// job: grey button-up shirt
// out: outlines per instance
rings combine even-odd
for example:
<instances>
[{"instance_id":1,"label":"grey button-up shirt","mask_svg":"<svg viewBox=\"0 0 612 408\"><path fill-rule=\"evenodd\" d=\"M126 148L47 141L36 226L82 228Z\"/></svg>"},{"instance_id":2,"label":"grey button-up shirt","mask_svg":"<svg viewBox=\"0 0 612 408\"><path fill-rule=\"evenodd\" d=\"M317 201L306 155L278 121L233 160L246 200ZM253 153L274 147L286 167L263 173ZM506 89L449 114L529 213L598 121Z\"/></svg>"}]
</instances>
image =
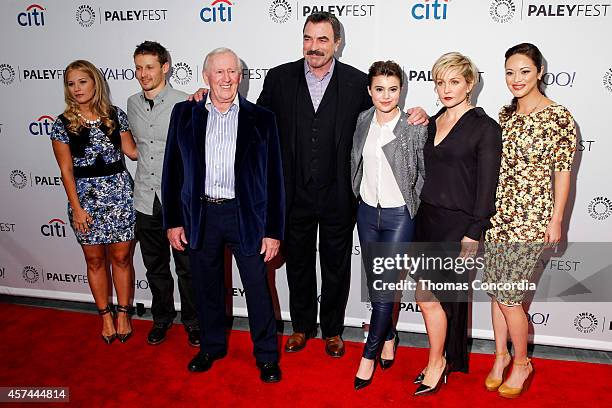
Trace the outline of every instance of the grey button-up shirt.
<instances>
[{"instance_id":1,"label":"grey button-up shirt","mask_svg":"<svg viewBox=\"0 0 612 408\"><path fill-rule=\"evenodd\" d=\"M142 91L129 97L127 107L127 113L132 133L137 144L138 156L134 193L134 205L136 210L147 215L152 215L154 198L156 194L161 200L161 179L166 142L170 118L174 105L187 99L187 94L181 91L176 90L167 85L154 99L154 105L152 109L146 100Z\"/></svg>"}]
</instances>

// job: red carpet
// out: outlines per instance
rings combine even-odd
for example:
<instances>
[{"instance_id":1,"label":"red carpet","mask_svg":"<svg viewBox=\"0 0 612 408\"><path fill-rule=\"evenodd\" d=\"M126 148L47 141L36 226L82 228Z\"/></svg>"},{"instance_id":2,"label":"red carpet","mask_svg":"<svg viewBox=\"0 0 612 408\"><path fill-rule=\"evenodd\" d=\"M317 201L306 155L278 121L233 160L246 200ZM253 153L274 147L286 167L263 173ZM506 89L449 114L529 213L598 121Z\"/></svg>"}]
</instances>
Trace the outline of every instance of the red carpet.
<instances>
[{"instance_id":1,"label":"red carpet","mask_svg":"<svg viewBox=\"0 0 612 408\"><path fill-rule=\"evenodd\" d=\"M228 357L215 363L210 372L197 374L189 373L185 366L197 350L188 346L183 326L175 325L169 332L167 341L158 346L146 346L146 335L151 325L149 321L133 321L135 335L126 343L104 344L99 337L101 326L99 317L95 315L5 304L0 304L0 319L3 335L0 344L0 386L66 386L70 388L70 403L77 406L169 407L173 406L236 407L246 406L253 407L299 406L318 407L375 407L401 404L420 407L484 407L529 406L550 407L611 406L609 383L612 379L612 366L595 364L534 359L536 375L529 392L516 401L505 400L485 390L482 384L492 361L492 355L472 354L470 375L452 373L448 385L435 395L426 397L413 397L412 378L426 362L426 349L402 347L398 350L396 365L386 373L377 369L372 385L358 392L353 391L353 380L363 345L348 342L346 355L339 360L326 357L321 340L312 340L303 352L282 356L283 380L277 384L264 384L259 380L248 333L235 331L231 335Z\"/></svg>"}]
</instances>

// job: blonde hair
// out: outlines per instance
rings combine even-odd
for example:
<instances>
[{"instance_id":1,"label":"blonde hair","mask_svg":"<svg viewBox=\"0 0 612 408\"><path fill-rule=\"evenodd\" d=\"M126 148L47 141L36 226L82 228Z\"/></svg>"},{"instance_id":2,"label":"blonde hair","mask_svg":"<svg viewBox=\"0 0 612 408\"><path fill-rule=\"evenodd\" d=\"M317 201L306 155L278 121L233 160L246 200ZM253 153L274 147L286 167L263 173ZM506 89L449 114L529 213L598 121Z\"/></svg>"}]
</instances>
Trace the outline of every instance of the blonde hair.
<instances>
[{"instance_id":1,"label":"blonde hair","mask_svg":"<svg viewBox=\"0 0 612 408\"><path fill-rule=\"evenodd\" d=\"M478 81L479 75L478 69L468 57L463 55L458 52L450 52L443 55L437 59L432 68L432 76L435 81L446 73L451 70L457 70L465 79L469 83L473 85Z\"/></svg>"},{"instance_id":2,"label":"blonde hair","mask_svg":"<svg viewBox=\"0 0 612 408\"><path fill-rule=\"evenodd\" d=\"M72 96L68 87L68 75L70 71L75 70L81 71L88 75L94 82L94 95L90 105L91 112L100 117L102 124L106 126L110 135L114 131L115 124L111 117L111 113L113 109L108 93L105 81L100 71L91 62L84 60L77 60L72 62L66 67L64 75L64 95L66 106L63 115L69 121L68 130L74 133L78 133L84 126L79 119L78 115L79 111L79 104Z\"/></svg>"}]
</instances>

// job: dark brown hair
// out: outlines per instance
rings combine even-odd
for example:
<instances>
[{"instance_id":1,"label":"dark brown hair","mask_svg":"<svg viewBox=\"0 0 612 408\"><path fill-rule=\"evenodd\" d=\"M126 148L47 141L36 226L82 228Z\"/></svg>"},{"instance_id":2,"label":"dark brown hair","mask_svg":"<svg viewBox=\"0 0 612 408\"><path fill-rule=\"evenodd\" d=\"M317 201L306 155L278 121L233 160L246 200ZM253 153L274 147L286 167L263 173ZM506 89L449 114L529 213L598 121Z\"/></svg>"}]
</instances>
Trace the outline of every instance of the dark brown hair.
<instances>
[{"instance_id":1,"label":"dark brown hair","mask_svg":"<svg viewBox=\"0 0 612 408\"><path fill-rule=\"evenodd\" d=\"M387 76L394 76L398 78L400 82L400 87L404 86L403 85L403 72L401 68L398 64L391 60L385 61L377 61L372 64L369 69L368 74L368 86L372 86L372 81L374 77L382 75Z\"/></svg>"},{"instance_id":2,"label":"dark brown hair","mask_svg":"<svg viewBox=\"0 0 612 408\"><path fill-rule=\"evenodd\" d=\"M309 22L314 24L323 22L327 22L331 24L334 36L333 42L336 42L340 40L341 36L341 26L339 21L335 15L331 13L327 12L316 12L309 15L306 20L304 24L303 31L304 32L306 26Z\"/></svg>"},{"instance_id":3,"label":"dark brown hair","mask_svg":"<svg viewBox=\"0 0 612 408\"><path fill-rule=\"evenodd\" d=\"M505 62L512 56L518 54L524 55L531 59L539 74L543 69L544 58L538 47L530 43L521 43L508 49L505 54ZM517 104L518 100L515 96L512 100L510 105L506 107L505 112L507 114L511 114L515 112L517 108ZM543 83L541 79L539 79L537 85L540 92L545 95L543 88Z\"/></svg>"},{"instance_id":4,"label":"dark brown hair","mask_svg":"<svg viewBox=\"0 0 612 408\"><path fill-rule=\"evenodd\" d=\"M159 62L162 66L169 61L169 54L166 48L157 42L151 41L145 41L138 45L135 50L133 56L134 58L138 55L150 55L157 56Z\"/></svg>"}]
</instances>

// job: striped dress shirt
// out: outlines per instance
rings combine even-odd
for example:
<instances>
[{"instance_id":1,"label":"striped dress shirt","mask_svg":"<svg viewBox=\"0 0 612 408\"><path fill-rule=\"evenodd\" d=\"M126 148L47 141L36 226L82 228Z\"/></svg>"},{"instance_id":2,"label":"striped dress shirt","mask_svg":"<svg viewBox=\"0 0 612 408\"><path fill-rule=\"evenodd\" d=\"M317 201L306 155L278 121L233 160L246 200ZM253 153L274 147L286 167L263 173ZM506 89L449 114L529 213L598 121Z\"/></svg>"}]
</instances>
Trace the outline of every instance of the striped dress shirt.
<instances>
[{"instance_id":1,"label":"striped dress shirt","mask_svg":"<svg viewBox=\"0 0 612 408\"><path fill-rule=\"evenodd\" d=\"M204 105L208 111L208 115L205 139L205 164L206 168L205 187L205 195L212 198L223 198L230 199L235 198L235 179L234 168L237 134L239 107L237 95L228 111L222 113L213 105L209 97Z\"/></svg>"}]
</instances>

